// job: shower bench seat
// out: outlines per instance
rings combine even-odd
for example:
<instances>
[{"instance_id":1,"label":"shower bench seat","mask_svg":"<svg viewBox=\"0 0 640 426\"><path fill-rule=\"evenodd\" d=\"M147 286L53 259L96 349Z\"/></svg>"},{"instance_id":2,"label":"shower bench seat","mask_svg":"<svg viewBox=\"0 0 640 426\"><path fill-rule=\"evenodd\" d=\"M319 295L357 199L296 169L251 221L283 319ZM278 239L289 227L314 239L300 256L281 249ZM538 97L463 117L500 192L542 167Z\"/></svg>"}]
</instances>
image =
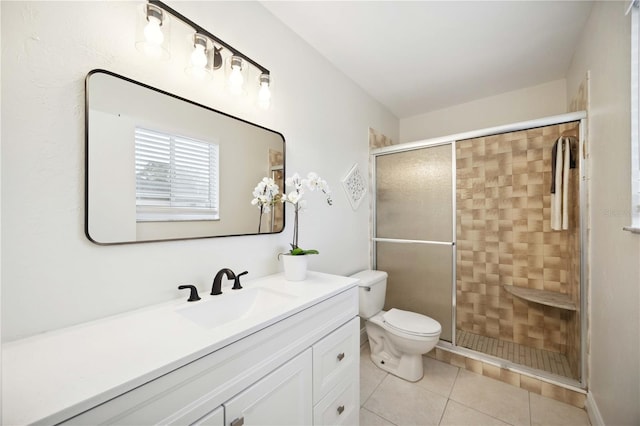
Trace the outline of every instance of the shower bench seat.
<instances>
[{"instance_id":1,"label":"shower bench seat","mask_svg":"<svg viewBox=\"0 0 640 426\"><path fill-rule=\"evenodd\" d=\"M570 299L569 295L551 291L518 287L511 285L503 285L505 290L515 296L526 300L541 304L571 311L576 311L578 306Z\"/></svg>"}]
</instances>

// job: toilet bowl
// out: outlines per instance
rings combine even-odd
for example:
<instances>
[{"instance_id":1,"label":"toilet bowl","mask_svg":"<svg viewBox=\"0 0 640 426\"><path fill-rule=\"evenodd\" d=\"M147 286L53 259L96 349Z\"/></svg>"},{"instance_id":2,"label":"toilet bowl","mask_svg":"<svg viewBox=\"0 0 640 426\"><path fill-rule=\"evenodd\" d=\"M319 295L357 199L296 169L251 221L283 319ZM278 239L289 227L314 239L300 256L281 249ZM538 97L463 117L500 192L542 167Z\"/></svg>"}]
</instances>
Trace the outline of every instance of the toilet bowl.
<instances>
[{"instance_id":1,"label":"toilet bowl","mask_svg":"<svg viewBox=\"0 0 640 426\"><path fill-rule=\"evenodd\" d=\"M359 288L359 316L365 320L365 327L370 346L372 361L380 368L403 379L414 382L420 380L423 376L422 355L434 348L438 341L441 331L441 326L436 320L424 315L408 311L393 308L388 311L382 310L386 293L387 273L382 271L365 270L351 276L360 279Z\"/></svg>"}]
</instances>

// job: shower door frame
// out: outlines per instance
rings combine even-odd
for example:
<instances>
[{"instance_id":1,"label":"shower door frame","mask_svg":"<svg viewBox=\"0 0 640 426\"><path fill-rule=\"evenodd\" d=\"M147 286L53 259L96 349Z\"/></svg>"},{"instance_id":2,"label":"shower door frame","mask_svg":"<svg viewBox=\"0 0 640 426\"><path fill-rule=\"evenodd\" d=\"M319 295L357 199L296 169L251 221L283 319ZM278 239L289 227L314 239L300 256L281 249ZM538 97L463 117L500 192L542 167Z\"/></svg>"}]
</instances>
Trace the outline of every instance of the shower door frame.
<instances>
[{"instance_id":1,"label":"shower door frame","mask_svg":"<svg viewBox=\"0 0 640 426\"><path fill-rule=\"evenodd\" d=\"M451 297L452 309L452 343L440 341L438 345L465 354L472 353L474 357L485 358L485 354L459 347L456 343L456 329L457 243L456 220L457 216L456 193L456 141L489 136L579 121L579 204L580 268L580 301L580 381L553 375L547 378L542 370L537 370L499 358L499 366L505 368L509 368L541 376L561 384L585 388L587 383L587 319L588 315L587 268L588 251L587 230L587 176L586 147L587 111L579 111L477 130L374 149L370 151L371 186L373 198L371 216L371 266L376 269L376 242L452 245L452 293ZM451 144L452 154L452 208L453 212L452 231L452 242L446 242L381 238L376 237L376 197L377 190L376 177L376 158L380 156L445 145ZM495 362L497 358L491 357L491 361Z\"/></svg>"},{"instance_id":2,"label":"shower door frame","mask_svg":"<svg viewBox=\"0 0 640 426\"><path fill-rule=\"evenodd\" d=\"M372 261L373 269L376 269L376 242L411 244L443 245L452 247L452 270L451 319L452 323L451 336L452 344L455 345L456 339L456 261L456 193L456 159L455 154L456 148L454 140L438 138L437 140L428 140L422 141L419 145L409 144L396 145L374 150L371 152L372 182L372 193L376 194L377 189L376 180L376 163L375 159L380 156L447 145L451 145L451 161L452 175L451 179L452 189L452 220L451 241L416 240L388 238L380 238L376 236L376 198L372 204Z\"/></svg>"}]
</instances>

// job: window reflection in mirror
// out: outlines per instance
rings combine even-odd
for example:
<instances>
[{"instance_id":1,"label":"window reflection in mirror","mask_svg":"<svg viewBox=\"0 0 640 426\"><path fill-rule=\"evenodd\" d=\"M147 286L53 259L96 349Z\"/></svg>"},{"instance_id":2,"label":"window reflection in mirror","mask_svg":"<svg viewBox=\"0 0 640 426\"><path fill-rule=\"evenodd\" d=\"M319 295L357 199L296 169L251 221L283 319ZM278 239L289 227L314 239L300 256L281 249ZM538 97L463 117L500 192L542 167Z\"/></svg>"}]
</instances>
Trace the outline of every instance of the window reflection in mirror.
<instances>
[{"instance_id":1,"label":"window reflection in mirror","mask_svg":"<svg viewBox=\"0 0 640 426\"><path fill-rule=\"evenodd\" d=\"M93 70L86 78L86 197L85 230L89 239L100 244L109 244L253 234L281 232L284 227L284 206L278 205L267 215L263 215L251 204L252 192L256 182L266 176L273 177L282 190L284 183L284 137L279 133L228 115L107 71Z\"/></svg>"}]
</instances>

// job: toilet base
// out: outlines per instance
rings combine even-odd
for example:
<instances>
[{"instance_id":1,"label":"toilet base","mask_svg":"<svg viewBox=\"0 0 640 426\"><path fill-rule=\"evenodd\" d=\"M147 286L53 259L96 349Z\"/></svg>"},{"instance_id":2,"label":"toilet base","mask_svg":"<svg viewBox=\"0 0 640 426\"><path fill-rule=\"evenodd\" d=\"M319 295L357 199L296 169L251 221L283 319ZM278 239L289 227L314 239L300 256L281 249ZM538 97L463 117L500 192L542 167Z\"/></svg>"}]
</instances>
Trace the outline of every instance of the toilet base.
<instances>
[{"instance_id":1,"label":"toilet base","mask_svg":"<svg viewBox=\"0 0 640 426\"><path fill-rule=\"evenodd\" d=\"M423 371L422 354L432 348L431 343L426 343L422 345L421 350L414 350L409 353L400 351L391 334L389 334L381 327L373 321L368 320L365 324L370 347L371 357L374 364L383 370L403 379L412 382L420 380L423 376Z\"/></svg>"},{"instance_id":2,"label":"toilet base","mask_svg":"<svg viewBox=\"0 0 640 426\"><path fill-rule=\"evenodd\" d=\"M381 369L390 373L402 379L412 382L420 381L424 374L422 359L422 355L409 355L405 354L399 357L396 357L383 350L376 353L372 352L370 357L374 364Z\"/></svg>"},{"instance_id":3,"label":"toilet base","mask_svg":"<svg viewBox=\"0 0 640 426\"><path fill-rule=\"evenodd\" d=\"M388 329L383 319L385 311L382 311L365 321L365 326L371 350L371 358L376 366L398 377L411 382L419 381L424 375L422 355L433 349L439 340L439 334L426 337L420 337L400 333L396 330Z\"/></svg>"}]
</instances>

